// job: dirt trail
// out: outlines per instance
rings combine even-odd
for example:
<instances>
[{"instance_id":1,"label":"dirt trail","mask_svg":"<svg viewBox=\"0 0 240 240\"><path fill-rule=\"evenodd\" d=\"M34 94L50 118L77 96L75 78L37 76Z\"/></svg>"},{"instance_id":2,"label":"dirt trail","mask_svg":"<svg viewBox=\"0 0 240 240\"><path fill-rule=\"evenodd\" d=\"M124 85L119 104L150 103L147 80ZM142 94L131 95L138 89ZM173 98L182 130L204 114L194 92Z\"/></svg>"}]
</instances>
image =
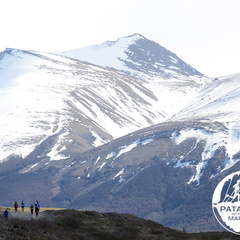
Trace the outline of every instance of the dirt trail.
<instances>
[{"instance_id":1,"label":"dirt trail","mask_svg":"<svg viewBox=\"0 0 240 240\"><path fill-rule=\"evenodd\" d=\"M30 212L25 212L17 211L19 212L9 211L9 218L13 218L28 219L32 219L47 218L47 214L44 212L43 212L40 211L39 213L37 218L35 213L31 214Z\"/></svg>"}]
</instances>

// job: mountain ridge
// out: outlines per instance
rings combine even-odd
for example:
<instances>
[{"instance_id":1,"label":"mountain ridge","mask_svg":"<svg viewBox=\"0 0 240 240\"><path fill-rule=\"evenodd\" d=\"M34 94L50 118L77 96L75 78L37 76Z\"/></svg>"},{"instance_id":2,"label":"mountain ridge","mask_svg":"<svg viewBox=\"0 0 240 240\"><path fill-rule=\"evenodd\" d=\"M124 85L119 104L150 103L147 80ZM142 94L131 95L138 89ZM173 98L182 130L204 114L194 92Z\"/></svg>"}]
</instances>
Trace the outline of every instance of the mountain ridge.
<instances>
[{"instance_id":1,"label":"mountain ridge","mask_svg":"<svg viewBox=\"0 0 240 240\"><path fill-rule=\"evenodd\" d=\"M240 93L239 74L215 79L208 78L190 68L188 75L184 75L187 64L174 66L181 61L174 61L168 51L163 50L166 59L172 59L170 71L165 61L163 72L154 66L156 62L151 54L153 43L138 35L132 35L136 40L123 38L125 46L120 42L119 56L115 51L109 51L115 59L124 59L119 63L133 63L132 72L126 72L126 65L121 64L117 71L113 66L105 67L56 54L10 49L0 55L0 73L1 79L0 100L1 152L2 161L0 170L2 202L7 204L18 195L23 199L39 199L46 206L69 207L106 211L117 211L131 213L181 230L183 224L191 231L211 231L221 229L211 211L211 194L219 179L232 171L239 169L240 152L238 147L240 140L240 129L238 121L239 112L235 106L239 103ZM128 52L129 56L136 57L134 61L122 54L130 45L132 50ZM105 45L115 46L118 42L114 41Z\"/></svg>"},{"instance_id":2,"label":"mountain ridge","mask_svg":"<svg viewBox=\"0 0 240 240\"><path fill-rule=\"evenodd\" d=\"M160 45L150 40L139 34L134 34L129 36L117 39L116 41L109 41L99 45L95 45L83 48L71 50L69 50L58 54L97 64L103 66L117 69L137 78L157 76L165 78L178 78L181 76L204 76L201 73L187 64L176 55Z\"/></svg>"},{"instance_id":3,"label":"mountain ridge","mask_svg":"<svg viewBox=\"0 0 240 240\"><path fill-rule=\"evenodd\" d=\"M85 139L80 139L83 146L82 150L95 146L143 127L156 123L164 121L179 109L183 108L196 93L198 88L201 84L198 79L180 80L177 85L175 80L162 80L158 78L147 85L143 84L120 72L72 59L53 54L13 49L9 49L1 53L1 67L2 84L8 84L0 90L2 116L1 125L10 127L3 128L1 142L11 141L19 136L19 141L24 143L25 149L20 145L20 154L24 157L31 152L37 144L25 144L36 141L41 143L46 137L58 133L64 138L64 126L71 125L78 132L77 122L80 122L82 134L86 131ZM169 101L162 105L162 99L177 93L183 99L178 103L168 97ZM15 146L11 152L7 145L3 148L1 155L7 157L17 151ZM34 136L38 135L36 140L23 137L29 135L29 131ZM95 129L89 134L87 133L90 128ZM191 93L184 88L194 89ZM182 82L186 82L182 88ZM42 121L36 121L39 117ZM16 134L10 134L12 130ZM174 84L175 87L169 90ZM193 88L192 84L197 84ZM39 134L42 135L39 140Z\"/></svg>"}]
</instances>

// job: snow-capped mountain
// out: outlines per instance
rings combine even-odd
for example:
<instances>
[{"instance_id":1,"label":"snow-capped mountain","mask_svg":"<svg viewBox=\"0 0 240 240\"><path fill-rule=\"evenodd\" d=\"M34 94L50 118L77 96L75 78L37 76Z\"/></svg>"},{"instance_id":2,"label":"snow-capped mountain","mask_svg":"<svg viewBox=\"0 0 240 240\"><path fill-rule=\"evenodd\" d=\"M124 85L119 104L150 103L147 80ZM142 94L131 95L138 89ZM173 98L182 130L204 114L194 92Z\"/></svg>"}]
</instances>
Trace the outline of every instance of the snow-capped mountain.
<instances>
[{"instance_id":1,"label":"snow-capped mountain","mask_svg":"<svg viewBox=\"0 0 240 240\"><path fill-rule=\"evenodd\" d=\"M60 55L41 52L7 49L0 54L0 156L1 163L0 174L1 184L0 189L2 205L10 206L17 196L27 201L41 200L42 205L110 211L129 212L145 218L155 220L167 226L181 229L185 227L191 231L219 230L220 226L216 222L211 211L211 201L212 193L219 180L225 175L240 168L240 129L238 104L240 100L240 74L214 79L205 77L168 50L138 34L100 45L72 51L71 56L69 51Z\"/></svg>"},{"instance_id":2,"label":"snow-capped mountain","mask_svg":"<svg viewBox=\"0 0 240 240\"><path fill-rule=\"evenodd\" d=\"M167 226L181 229L185 227L190 231L204 231L221 230L212 213L211 206L212 194L220 179L232 172L240 169L240 131L238 119L239 113L237 109L234 115L233 107L225 108L227 104L234 105L238 103L240 96L237 92L240 86L238 79L239 75L235 75L213 80L204 86L192 103L188 107L164 122L148 127L119 138L95 149L88 151L66 161L64 166L54 177L54 187L50 190L54 201L59 202L63 205L103 211L111 211L128 212L157 221ZM202 104L202 93L207 93L205 105L207 112ZM37 172L44 168L35 165L32 172ZM50 167L58 168L50 163Z\"/></svg>"},{"instance_id":3,"label":"snow-capped mountain","mask_svg":"<svg viewBox=\"0 0 240 240\"><path fill-rule=\"evenodd\" d=\"M240 103L240 74L236 74L229 76L223 77L213 80L207 84L199 91L198 95L187 108L179 112L171 118L171 121L177 120L178 121L187 121L190 119L196 121L213 122L218 123L223 125L225 129L223 132L213 131L211 134L193 129L186 131L180 132L177 142L181 142L189 138L198 137L199 141L206 141L206 147L202 155L202 162L197 167L200 176L208 163L207 159L211 158L217 150L221 148L225 150L226 153L224 162L222 166L219 166L219 170L223 171L232 166L238 161L240 160L239 156L240 150L240 122L239 124L240 110L238 107Z\"/></svg>"},{"instance_id":4,"label":"snow-capped mountain","mask_svg":"<svg viewBox=\"0 0 240 240\"><path fill-rule=\"evenodd\" d=\"M1 68L0 72L1 76L0 102L1 112L1 160L12 154L20 154L24 157L28 155L36 146L48 137L52 135L58 135L58 144L52 152L47 154L53 159L65 157L57 152L67 144L74 145L74 143L67 143L71 139L78 139L82 146L76 151L88 149L91 145L96 146L134 130L164 119L166 114L162 112L160 108L158 110L153 106L157 99L152 92L130 78L119 73L89 64L84 63L63 57L50 54L9 49L1 54Z\"/></svg>"},{"instance_id":5,"label":"snow-capped mountain","mask_svg":"<svg viewBox=\"0 0 240 240\"><path fill-rule=\"evenodd\" d=\"M58 55L13 49L8 49L0 54L1 62L0 74L1 78L0 99L1 117L0 160L6 159L12 155L19 155L24 158L34 150L38 145L51 136L55 136L56 144L42 154L47 156L52 160L66 158L75 153L81 152L100 145L131 132L166 120L177 111L182 110L196 94L203 81L199 78L178 80L170 80L166 82L161 79L157 79L144 85L130 77L119 72ZM179 101L174 101L176 96L182 99Z\"/></svg>"},{"instance_id":6,"label":"snow-capped mountain","mask_svg":"<svg viewBox=\"0 0 240 240\"><path fill-rule=\"evenodd\" d=\"M121 38L116 41L106 42L101 45L90 46L90 47L68 51L61 53L63 55L117 69L133 76L137 76L144 80L143 85L150 89L158 96L159 102L164 102L166 105L165 112L170 112L166 109L174 109L172 113L167 121L186 121L193 120L198 121L219 122L229 130L222 133L218 132L210 135L206 132L192 129L188 131L181 132L181 137L177 138L176 142L180 142L193 137L198 136L199 141L206 141L206 146L202 156L202 160L197 167L198 173L192 177L192 181L199 180L207 163L206 159L214 155L215 151L220 147L226 148L226 158L225 165L220 167L222 171L227 168L231 167L237 161L234 157L239 151L239 142L240 126L239 122L240 111L237 107L240 100L240 74L212 79L202 78L195 78L194 82L191 78L183 78L183 76L201 76L203 75L185 63L175 55L158 44L151 41L139 34L135 34L131 36ZM181 110L174 107L172 100L177 101L182 101L182 106L187 106ZM186 95L190 96L185 105L183 96L177 96L182 90ZM171 77L178 77L178 79L164 81L159 76L166 78ZM177 89L174 96L168 93ZM179 164L182 168L185 164ZM168 89L161 92L165 87ZM181 160L185 157L181 155ZM173 68L176 73L173 74ZM155 67L160 66L162 63L162 67Z\"/></svg>"},{"instance_id":7,"label":"snow-capped mountain","mask_svg":"<svg viewBox=\"0 0 240 240\"><path fill-rule=\"evenodd\" d=\"M96 64L102 66L117 69L137 78L144 79L155 76L159 76L163 78L178 78L182 76L203 76L198 71L186 63L175 54L153 41L147 39L143 36L139 34L135 34L133 35L121 38L115 41L108 41L102 44L83 48L65 51L60 53L62 55Z\"/></svg>"}]
</instances>

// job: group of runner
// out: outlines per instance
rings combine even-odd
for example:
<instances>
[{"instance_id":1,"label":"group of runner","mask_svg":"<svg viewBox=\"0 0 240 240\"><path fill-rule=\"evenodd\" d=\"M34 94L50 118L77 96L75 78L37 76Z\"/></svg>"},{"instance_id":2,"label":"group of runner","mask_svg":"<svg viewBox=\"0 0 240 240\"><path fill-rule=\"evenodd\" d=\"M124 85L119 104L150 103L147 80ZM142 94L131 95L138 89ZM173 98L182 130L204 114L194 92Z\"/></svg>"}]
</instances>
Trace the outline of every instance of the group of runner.
<instances>
[{"instance_id":1,"label":"group of runner","mask_svg":"<svg viewBox=\"0 0 240 240\"><path fill-rule=\"evenodd\" d=\"M35 204L31 204L29 208L30 208L30 211L33 216L33 214L34 210L37 218L40 210L40 205L38 201L36 201ZM14 206L15 213L19 212L18 211L18 208L21 207L21 212L24 212L25 206L25 204L23 200L22 201L20 205L19 205L17 201L15 201ZM8 217L9 213L9 209L7 207L4 212L4 217Z\"/></svg>"}]
</instances>

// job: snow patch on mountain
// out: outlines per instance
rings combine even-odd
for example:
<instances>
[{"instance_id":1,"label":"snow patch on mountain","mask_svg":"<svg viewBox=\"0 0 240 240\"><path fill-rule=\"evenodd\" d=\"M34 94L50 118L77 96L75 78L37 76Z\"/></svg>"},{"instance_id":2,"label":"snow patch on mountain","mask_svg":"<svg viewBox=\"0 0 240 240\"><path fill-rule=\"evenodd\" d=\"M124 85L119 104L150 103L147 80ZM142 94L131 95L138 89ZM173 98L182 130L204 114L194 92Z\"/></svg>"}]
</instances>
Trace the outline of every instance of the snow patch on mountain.
<instances>
[{"instance_id":1,"label":"snow patch on mountain","mask_svg":"<svg viewBox=\"0 0 240 240\"><path fill-rule=\"evenodd\" d=\"M30 166L29 166L23 170L20 171L21 175L22 174L26 173L38 166L39 163L35 163L37 164L34 164Z\"/></svg>"},{"instance_id":2,"label":"snow patch on mountain","mask_svg":"<svg viewBox=\"0 0 240 240\"><path fill-rule=\"evenodd\" d=\"M119 182L122 182L126 180L124 179L123 179L121 175L125 174L124 173L124 168L120 170L113 178L114 181L117 177L120 177Z\"/></svg>"},{"instance_id":3,"label":"snow patch on mountain","mask_svg":"<svg viewBox=\"0 0 240 240\"><path fill-rule=\"evenodd\" d=\"M128 153L129 152L133 149L139 146L148 144L149 143L153 141L154 141L154 137L150 137L150 138L142 140L143 139L139 139L131 143L131 144L119 147L118 152L111 152L111 153L107 155L106 159L113 158L113 160L117 159L119 157L124 154Z\"/></svg>"},{"instance_id":4,"label":"snow patch on mountain","mask_svg":"<svg viewBox=\"0 0 240 240\"><path fill-rule=\"evenodd\" d=\"M64 142L63 139L67 139L66 138L68 134L68 132L64 132L59 135L57 140L55 146L53 146L50 152L46 154L50 159L50 161L55 160L60 160L69 158L71 156L64 156L63 154L59 154L63 151L66 150L66 146L64 146Z\"/></svg>"},{"instance_id":5,"label":"snow patch on mountain","mask_svg":"<svg viewBox=\"0 0 240 240\"><path fill-rule=\"evenodd\" d=\"M99 168L98 171L101 171L103 167L107 164L107 162L103 162L98 168Z\"/></svg>"},{"instance_id":6,"label":"snow patch on mountain","mask_svg":"<svg viewBox=\"0 0 240 240\"><path fill-rule=\"evenodd\" d=\"M239 152L240 138L240 133L239 128L232 127L229 131L225 132L221 132L211 131L210 129L206 130L202 129L196 129L182 130L179 132L173 132L172 137L173 141L178 145L188 139L197 139L195 146L196 146L198 142L202 141L206 142L205 143L204 149L202 153L202 157L198 163L193 165L188 162L184 162L184 160L189 153L184 156L179 156L179 159L175 166L176 167L192 167L194 166L196 170L196 174L190 179L189 183L197 181L199 183L201 177L207 164L209 159L213 157L217 149L223 146L226 150L226 155L224 164L221 167L221 171L224 171L229 168L233 166L236 162L240 160L239 158L233 157ZM195 150L193 148L191 151Z\"/></svg>"},{"instance_id":7,"label":"snow patch on mountain","mask_svg":"<svg viewBox=\"0 0 240 240\"><path fill-rule=\"evenodd\" d=\"M123 154L124 154L130 151L134 148L138 146L140 143L138 139L137 141L136 141L131 144L126 146L122 146L118 153L116 155L113 160L114 160L119 157Z\"/></svg>"},{"instance_id":8,"label":"snow patch on mountain","mask_svg":"<svg viewBox=\"0 0 240 240\"><path fill-rule=\"evenodd\" d=\"M206 142L205 148L202 154L202 161L204 161L212 157L217 149L218 149L218 147L225 143L225 141L227 138L226 134L221 132L212 132L206 131L203 129L191 129L189 130L181 130L177 136L175 135L176 133L173 134L173 139L177 145L178 145L184 141L189 138L196 138L197 142L204 141ZM181 159L184 159L185 156L181 156Z\"/></svg>"},{"instance_id":9,"label":"snow patch on mountain","mask_svg":"<svg viewBox=\"0 0 240 240\"><path fill-rule=\"evenodd\" d=\"M94 169L99 172L100 171L104 171L104 167L109 167L109 165L113 166L115 163L115 161L125 154L126 154L130 153L133 149L141 146L146 145L154 141L155 136L150 136L150 137L138 139L126 145L119 146L117 150L110 152L100 156L97 156L96 159L93 159L93 169ZM123 168L117 172L112 178L114 181L117 177L120 183L125 181L124 175L125 173L124 168ZM91 174L91 172L90 168L87 168L87 174ZM85 161L81 163L85 163L87 164L89 163ZM103 159L102 160L102 161L99 160Z\"/></svg>"}]
</instances>

